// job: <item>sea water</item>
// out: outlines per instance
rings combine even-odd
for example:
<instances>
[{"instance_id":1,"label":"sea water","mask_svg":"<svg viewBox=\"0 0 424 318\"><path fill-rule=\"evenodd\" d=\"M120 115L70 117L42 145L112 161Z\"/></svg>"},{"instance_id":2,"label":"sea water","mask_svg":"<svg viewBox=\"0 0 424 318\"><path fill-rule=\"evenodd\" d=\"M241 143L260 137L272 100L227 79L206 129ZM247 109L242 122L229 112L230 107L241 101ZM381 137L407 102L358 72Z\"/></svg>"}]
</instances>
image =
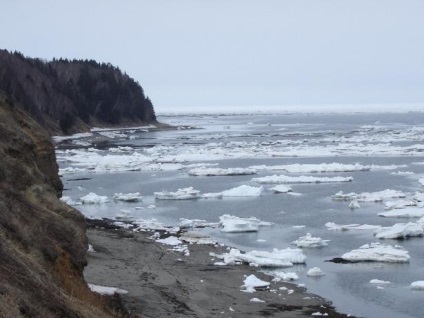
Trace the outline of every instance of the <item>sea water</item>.
<instances>
[{"instance_id":1,"label":"sea water","mask_svg":"<svg viewBox=\"0 0 424 318\"><path fill-rule=\"evenodd\" d=\"M334 201L330 198L339 191L361 193L392 189L410 193L423 190L418 180L424 173L424 113L399 114L277 114L166 116L158 120L180 127L180 130L146 132L136 131L127 134L126 138L112 139L106 145L102 142L99 156L117 156L114 167L96 166L96 162L84 163L83 159L77 160L81 153L96 151L85 146L72 153L59 149L57 156L61 168L78 167L83 171L63 175L64 194L74 201L91 192L108 197L109 203L76 206L85 216L114 218L123 211L131 214L132 218L155 219L170 226L177 226L181 218L218 222L221 215L229 214L241 217L253 216L275 224L271 227L261 227L257 233L222 233L219 228L204 228L205 232L224 244L246 251L293 247L291 242L308 233L329 240L328 246L320 248L303 248L307 264L287 269L288 272L296 272L309 291L332 300L339 311L364 317L422 317L424 311L423 292L410 290L412 281L424 280L424 253L422 237L400 240L379 240L383 243L403 246L411 256L410 262L401 264L375 263L336 264L327 261L368 243L377 241L371 231L331 231L324 225L328 222L343 224L366 224L386 226L417 220L382 218L376 214L385 211L383 202L360 202L360 208L352 210L348 207L349 201ZM279 175L332 177L337 176L353 176L353 182L295 184L288 185L299 195L275 194L268 189L274 185L264 185L265 190L262 196L188 200L154 200L154 192L175 190L189 186L204 193L216 193L243 185L260 186L251 179L275 174ZM193 164L204 164L204 167L241 168L264 165L268 166L294 164L320 164L333 162L345 164L375 165L381 167L369 171L317 173L288 173L280 171L259 170L257 175L197 177L187 174ZM134 149L129 155L138 153L152 159L137 171L119 170L119 154L106 149L129 146ZM133 203L113 201L113 194L140 192L143 197L142 202ZM305 271L315 266L320 267L326 275L318 278L308 277ZM380 288L368 282L373 278L392 282ZM410 175L392 174L398 171L409 171ZM96 148L96 140L92 138L90 148Z\"/></svg>"}]
</instances>

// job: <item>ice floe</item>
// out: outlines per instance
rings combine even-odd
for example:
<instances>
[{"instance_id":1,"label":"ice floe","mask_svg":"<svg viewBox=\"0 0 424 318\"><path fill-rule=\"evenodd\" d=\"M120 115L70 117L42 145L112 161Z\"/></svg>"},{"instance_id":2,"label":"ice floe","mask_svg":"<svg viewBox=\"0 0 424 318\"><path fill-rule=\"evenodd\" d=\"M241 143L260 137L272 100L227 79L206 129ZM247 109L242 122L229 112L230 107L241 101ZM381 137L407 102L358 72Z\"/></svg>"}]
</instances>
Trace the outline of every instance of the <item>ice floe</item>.
<instances>
[{"instance_id":1,"label":"ice floe","mask_svg":"<svg viewBox=\"0 0 424 318\"><path fill-rule=\"evenodd\" d=\"M260 186L261 187L255 187L247 185L242 185L238 187L237 187L227 190L221 192L222 196L225 197L251 197L260 196L262 195L264 191L264 187Z\"/></svg>"},{"instance_id":2,"label":"ice floe","mask_svg":"<svg viewBox=\"0 0 424 318\"><path fill-rule=\"evenodd\" d=\"M109 202L108 197L106 196L101 196L96 194L92 192L91 192L85 196L81 197L80 200L82 204L97 204Z\"/></svg>"},{"instance_id":3,"label":"ice floe","mask_svg":"<svg viewBox=\"0 0 424 318\"><path fill-rule=\"evenodd\" d=\"M292 192L292 188L288 186L281 184L279 184L275 186L270 189L272 190L276 193L285 193Z\"/></svg>"},{"instance_id":4,"label":"ice floe","mask_svg":"<svg viewBox=\"0 0 424 318\"><path fill-rule=\"evenodd\" d=\"M351 251L342 255L341 258L344 260L352 262L377 262L400 263L409 262L410 257L408 251L403 248L399 246L394 246L377 243L373 243L364 245L357 249Z\"/></svg>"},{"instance_id":5,"label":"ice floe","mask_svg":"<svg viewBox=\"0 0 424 318\"><path fill-rule=\"evenodd\" d=\"M286 183L290 184L297 183L322 183L343 182L349 182L353 180L353 177L342 177L338 176L334 177L326 177L304 176L298 176L276 175L254 178L251 180L262 184L273 184Z\"/></svg>"},{"instance_id":6,"label":"ice floe","mask_svg":"<svg viewBox=\"0 0 424 318\"><path fill-rule=\"evenodd\" d=\"M165 191L159 192L154 192L154 195L155 199L162 200L183 200L196 199L201 197L200 195L200 191L196 190L192 187L189 187L185 188L181 188L174 192Z\"/></svg>"},{"instance_id":7,"label":"ice floe","mask_svg":"<svg viewBox=\"0 0 424 318\"><path fill-rule=\"evenodd\" d=\"M139 192L134 192L136 193L129 193L125 194L121 193L116 193L113 195L113 199L118 201L131 202L138 202L142 200L142 197Z\"/></svg>"},{"instance_id":8,"label":"ice floe","mask_svg":"<svg viewBox=\"0 0 424 318\"><path fill-rule=\"evenodd\" d=\"M279 250L274 248L272 252L264 251L252 251L245 253L240 252L240 250L236 249L232 249L227 253L220 255L216 257L223 260L214 264L218 265L234 265L240 263L247 263L255 267L290 267L296 264L302 264L306 262L306 257L303 253L301 249L294 249L288 248Z\"/></svg>"},{"instance_id":9,"label":"ice floe","mask_svg":"<svg viewBox=\"0 0 424 318\"><path fill-rule=\"evenodd\" d=\"M296 164L282 165L268 166L264 165L256 166L249 167L256 170L279 170L291 173L315 173L338 172L346 172L367 171L371 169L371 167L358 164L352 164L330 163L323 163L319 164Z\"/></svg>"},{"instance_id":10,"label":"ice floe","mask_svg":"<svg viewBox=\"0 0 424 318\"><path fill-rule=\"evenodd\" d=\"M424 217L424 208L418 207L408 207L408 208L392 210L385 212L378 213L378 215L383 217L400 218L413 218Z\"/></svg>"},{"instance_id":11,"label":"ice floe","mask_svg":"<svg viewBox=\"0 0 424 318\"><path fill-rule=\"evenodd\" d=\"M357 209L360 208L360 205L356 199L355 199L351 201L348 207L353 210L353 209Z\"/></svg>"},{"instance_id":12,"label":"ice floe","mask_svg":"<svg viewBox=\"0 0 424 318\"><path fill-rule=\"evenodd\" d=\"M260 226L270 226L274 224L270 222L266 222L262 221L255 217L243 218L238 217L231 215L227 214L220 216L220 226L222 227L221 231L229 233L252 232L257 232Z\"/></svg>"},{"instance_id":13,"label":"ice floe","mask_svg":"<svg viewBox=\"0 0 424 318\"><path fill-rule=\"evenodd\" d=\"M323 240L322 238L318 237L314 237L309 233L307 233L307 234L292 242L292 244L296 245L298 247L306 247L308 248L319 247L328 246L327 242L331 241L329 240Z\"/></svg>"},{"instance_id":14,"label":"ice floe","mask_svg":"<svg viewBox=\"0 0 424 318\"><path fill-rule=\"evenodd\" d=\"M376 231L375 237L381 239L398 239L410 237L422 236L424 232L421 225L417 223L410 222L408 223L398 223L388 228L382 228Z\"/></svg>"},{"instance_id":15,"label":"ice floe","mask_svg":"<svg viewBox=\"0 0 424 318\"><path fill-rule=\"evenodd\" d=\"M202 168L198 167L200 168L196 168L189 171L188 174L192 176L227 176L248 175L252 175L257 173L258 172L254 169L248 168L230 168L226 169L220 168Z\"/></svg>"},{"instance_id":16,"label":"ice floe","mask_svg":"<svg viewBox=\"0 0 424 318\"><path fill-rule=\"evenodd\" d=\"M390 281L386 281L377 279L371 279L369 283L374 284L380 284L378 285L384 284L388 284L392 283Z\"/></svg>"},{"instance_id":17,"label":"ice floe","mask_svg":"<svg viewBox=\"0 0 424 318\"><path fill-rule=\"evenodd\" d=\"M266 289L269 287L270 283L262 280L256 277L255 275L251 274L244 279L244 284L240 287L242 287L242 291L252 293L256 291L257 290L261 290Z\"/></svg>"},{"instance_id":18,"label":"ice floe","mask_svg":"<svg viewBox=\"0 0 424 318\"><path fill-rule=\"evenodd\" d=\"M416 281L412 283L411 282L410 288L413 290L424 290L424 281Z\"/></svg>"},{"instance_id":19,"label":"ice floe","mask_svg":"<svg viewBox=\"0 0 424 318\"><path fill-rule=\"evenodd\" d=\"M317 277L325 275L323 271L318 267L313 267L308 270L306 274L307 274L307 276L313 277Z\"/></svg>"},{"instance_id":20,"label":"ice floe","mask_svg":"<svg viewBox=\"0 0 424 318\"><path fill-rule=\"evenodd\" d=\"M358 194L353 192L345 194L342 190L338 192L332 196L332 200L337 201L350 201L355 200L359 202L381 202L385 199L394 198L403 198L407 195L401 191L389 189L384 190L376 192L366 192Z\"/></svg>"},{"instance_id":21,"label":"ice floe","mask_svg":"<svg viewBox=\"0 0 424 318\"><path fill-rule=\"evenodd\" d=\"M381 228L381 226L379 225L357 224L347 224L343 225L337 224L333 222L328 222L324 225L330 230L342 231L353 230L377 230Z\"/></svg>"},{"instance_id":22,"label":"ice floe","mask_svg":"<svg viewBox=\"0 0 424 318\"><path fill-rule=\"evenodd\" d=\"M273 280L274 282L287 281L292 281L299 280L299 276L296 273L292 272L276 271L272 271L274 272L268 272L267 274L274 276Z\"/></svg>"}]
</instances>

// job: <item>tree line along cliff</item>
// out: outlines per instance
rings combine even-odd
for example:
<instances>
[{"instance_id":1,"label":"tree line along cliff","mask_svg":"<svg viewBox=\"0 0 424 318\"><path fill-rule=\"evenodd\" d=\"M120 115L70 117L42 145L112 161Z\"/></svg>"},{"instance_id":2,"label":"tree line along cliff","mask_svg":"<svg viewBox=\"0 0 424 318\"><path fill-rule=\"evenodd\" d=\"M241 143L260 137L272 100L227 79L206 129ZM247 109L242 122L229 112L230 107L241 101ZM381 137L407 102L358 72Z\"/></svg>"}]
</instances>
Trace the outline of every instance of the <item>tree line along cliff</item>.
<instances>
[{"instance_id":1,"label":"tree line along cliff","mask_svg":"<svg viewBox=\"0 0 424 318\"><path fill-rule=\"evenodd\" d=\"M111 126L156 123L156 117L152 102L145 94L140 84L116 67L108 63L101 63L91 60L78 60L56 59L50 61L34 58L29 58L18 52L11 53L6 50L0 50L0 89L9 100L20 105L42 126L51 134L67 134L84 131L94 126Z\"/></svg>"}]
</instances>

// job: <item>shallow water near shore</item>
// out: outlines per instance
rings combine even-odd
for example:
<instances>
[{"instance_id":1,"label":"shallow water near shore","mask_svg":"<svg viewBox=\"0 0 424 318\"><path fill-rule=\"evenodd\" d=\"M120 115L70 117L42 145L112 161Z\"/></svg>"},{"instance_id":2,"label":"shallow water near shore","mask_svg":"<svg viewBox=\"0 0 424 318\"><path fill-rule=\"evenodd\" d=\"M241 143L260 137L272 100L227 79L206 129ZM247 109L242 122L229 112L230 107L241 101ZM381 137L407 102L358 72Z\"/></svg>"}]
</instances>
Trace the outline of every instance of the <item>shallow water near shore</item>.
<instances>
[{"instance_id":1,"label":"shallow water near shore","mask_svg":"<svg viewBox=\"0 0 424 318\"><path fill-rule=\"evenodd\" d=\"M339 191L361 193L394 189L408 194L422 191L422 186L418 181L423 175L424 113L404 114L314 114L203 116L177 116L158 118L163 122L197 128L171 131L136 132L124 137L109 140L109 148L128 146L133 148L129 154L134 156L134 151L152 159L134 171L120 169L99 167L97 162L84 163L83 159L75 161L89 146L84 146L76 152L57 151L60 168L75 167L83 170L61 176L65 187L64 195L76 201L91 192L110 198L108 203L76 206L85 216L115 218L122 210L129 211L134 219L155 218L166 225L177 226L181 218L218 222L221 215L229 214L241 217L253 216L275 224L271 227L262 227L255 233L222 233L219 228L206 228L202 230L221 242L245 251L292 247L291 242L308 233L331 241L324 247L302 249L307 258L306 264L286 269L287 272L296 272L300 278L296 283L304 283L309 291L332 300L339 311L358 316L371 317L421 317L424 310L424 292L410 290L410 283L423 279L424 255L422 237L400 240L380 240L380 242L404 247L411 256L410 263L377 263L335 264L326 261L369 243L378 241L371 231L331 231L324 225L328 222L343 224L366 224L388 226L401 222L417 221L413 219L382 218L377 214L384 211L384 202L360 202L360 209L349 209L349 201L334 201L330 198ZM221 199L172 200L155 200L153 192L172 191L190 186L204 193L216 193L243 185L259 186L252 178L288 173L280 171L261 170L255 175L196 177L187 175L191 164L215 164L221 168L244 168L263 165L269 166L295 164L321 164L334 162L348 164L374 165L378 168L367 171L311 173L289 173L298 176L311 175L320 177L353 176L352 182L293 184L289 185L297 195L273 193L267 183L261 197L225 197ZM143 197L142 202L132 203L111 200L114 194L139 192ZM320 267L326 275L319 278L308 277L305 271L315 266ZM392 282L386 286L377 286L369 283L373 278ZM99 156L119 156L119 152L104 150ZM392 174L399 171L406 171L410 174ZM90 147L95 147L95 141L90 141Z\"/></svg>"}]
</instances>

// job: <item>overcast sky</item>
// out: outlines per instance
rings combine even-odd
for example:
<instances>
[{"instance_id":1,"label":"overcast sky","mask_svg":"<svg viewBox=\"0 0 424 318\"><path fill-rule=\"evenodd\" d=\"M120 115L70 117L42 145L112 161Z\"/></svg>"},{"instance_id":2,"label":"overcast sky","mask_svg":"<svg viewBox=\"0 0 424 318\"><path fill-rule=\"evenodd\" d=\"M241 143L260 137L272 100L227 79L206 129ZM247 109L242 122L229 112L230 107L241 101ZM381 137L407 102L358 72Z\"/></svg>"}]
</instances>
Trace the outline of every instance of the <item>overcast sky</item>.
<instances>
[{"instance_id":1,"label":"overcast sky","mask_svg":"<svg viewBox=\"0 0 424 318\"><path fill-rule=\"evenodd\" d=\"M46 1L0 0L0 46L5 49L21 51L24 55L49 59L56 57L90 59L115 64L140 83L158 111L187 107L305 104L424 102L424 0L150 0L98 0Z\"/></svg>"}]
</instances>

